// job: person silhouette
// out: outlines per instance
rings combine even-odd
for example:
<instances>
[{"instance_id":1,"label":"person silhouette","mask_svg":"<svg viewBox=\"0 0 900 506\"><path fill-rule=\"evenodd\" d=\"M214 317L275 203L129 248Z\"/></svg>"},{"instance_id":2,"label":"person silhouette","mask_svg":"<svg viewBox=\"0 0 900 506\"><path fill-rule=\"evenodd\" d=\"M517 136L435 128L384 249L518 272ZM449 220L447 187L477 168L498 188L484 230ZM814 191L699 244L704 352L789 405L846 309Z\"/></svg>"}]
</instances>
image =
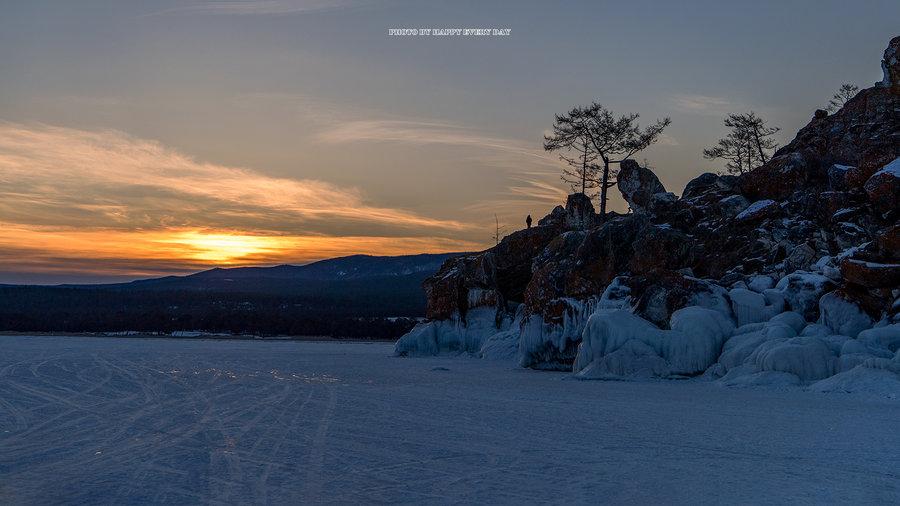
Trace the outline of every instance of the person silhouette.
<instances>
[{"instance_id":1,"label":"person silhouette","mask_svg":"<svg viewBox=\"0 0 900 506\"><path fill-rule=\"evenodd\" d=\"M529 213L529 215L526 218L526 222L527 228L529 228L530 229L532 225L532 218Z\"/></svg>"}]
</instances>

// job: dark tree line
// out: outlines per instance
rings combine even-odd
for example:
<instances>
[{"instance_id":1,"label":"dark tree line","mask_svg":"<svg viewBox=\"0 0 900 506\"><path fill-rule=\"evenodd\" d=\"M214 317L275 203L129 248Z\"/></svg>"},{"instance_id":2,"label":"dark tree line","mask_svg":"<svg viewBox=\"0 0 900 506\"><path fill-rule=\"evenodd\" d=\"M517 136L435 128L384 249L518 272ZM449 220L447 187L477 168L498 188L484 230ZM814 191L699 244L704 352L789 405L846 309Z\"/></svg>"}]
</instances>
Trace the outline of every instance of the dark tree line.
<instances>
[{"instance_id":1,"label":"dark tree line","mask_svg":"<svg viewBox=\"0 0 900 506\"><path fill-rule=\"evenodd\" d=\"M193 290L173 291L122 291L49 287L0 287L0 330L28 332L109 332L136 331L150 334L197 330L206 332L268 336L280 335L321 336L379 339L395 339L413 327L418 316L424 313L423 295L378 298L303 295L220 293Z\"/></svg>"}]
</instances>

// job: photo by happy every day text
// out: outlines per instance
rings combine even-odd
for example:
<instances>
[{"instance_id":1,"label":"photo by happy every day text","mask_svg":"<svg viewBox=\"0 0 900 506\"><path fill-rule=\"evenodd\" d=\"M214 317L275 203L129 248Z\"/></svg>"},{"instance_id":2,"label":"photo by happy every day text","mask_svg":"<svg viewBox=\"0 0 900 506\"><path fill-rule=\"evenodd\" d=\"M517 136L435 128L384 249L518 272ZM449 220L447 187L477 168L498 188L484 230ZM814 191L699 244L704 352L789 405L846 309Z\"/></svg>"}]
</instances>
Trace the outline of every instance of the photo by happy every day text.
<instances>
[{"instance_id":1,"label":"photo by happy every day text","mask_svg":"<svg viewBox=\"0 0 900 506\"><path fill-rule=\"evenodd\" d=\"M499 36L509 36L511 32L511 28L392 28L388 29L388 36L427 36L450 37L459 36L470 37Z\"/></svg>"}]
</instances>

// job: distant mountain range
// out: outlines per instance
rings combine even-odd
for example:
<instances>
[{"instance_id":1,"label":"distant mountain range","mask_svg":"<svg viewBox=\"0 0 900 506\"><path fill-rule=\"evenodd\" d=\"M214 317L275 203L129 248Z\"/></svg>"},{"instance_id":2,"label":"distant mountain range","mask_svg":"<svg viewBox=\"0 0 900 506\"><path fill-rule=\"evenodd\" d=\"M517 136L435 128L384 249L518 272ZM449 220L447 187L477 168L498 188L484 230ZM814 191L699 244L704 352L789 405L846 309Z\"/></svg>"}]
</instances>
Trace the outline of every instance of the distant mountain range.
<instances>
[{"instance_id":1,"label":"distant mountain range","mask_svg":"<svg viewBox=\"0 0 900 506\"><path fill-rule=\"evenodd\" d=\"M421 285L424 279L437 271L444 261L461 253L385 257L358 255L325 260L302 266L286 265L269 267L217 268L185 276L172 276L115 284L42 286L0 285L0 330L94 332L140 331L145 332L201 331L257 334L310 335L393 338L408 330L416 318L425 314L425 296Z\"/></svg>"},{"instance_id":2,"label":"distant mountain range","mask_svg":"<svg viewBox=\"0 0 900 506\"><path fill-rule=\"evenodd\" d=\"M324 260L304 265L282 265L271 267L216 268L185 276L169 276L122 283L99 285L60 285L64 287L93 289L102 288L116 290L201 290L264 293L282 293L298 290L303 292L309 281L316 285L322 282L358 282L378 278L381 283L390 279L414 278L420 281L437 271L445 260L462 253L445 253L396 256L355 255Z\"/></svg>"}]
</instances>

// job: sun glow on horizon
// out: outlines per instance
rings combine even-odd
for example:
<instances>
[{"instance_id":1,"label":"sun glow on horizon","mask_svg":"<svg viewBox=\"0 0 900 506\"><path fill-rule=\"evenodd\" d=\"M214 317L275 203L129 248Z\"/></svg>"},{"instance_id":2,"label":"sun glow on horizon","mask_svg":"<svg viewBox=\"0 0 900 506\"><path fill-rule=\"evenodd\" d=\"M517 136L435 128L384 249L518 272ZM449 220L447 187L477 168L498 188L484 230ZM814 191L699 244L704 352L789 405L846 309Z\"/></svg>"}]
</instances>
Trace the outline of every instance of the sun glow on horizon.
<instances>
[{"instance_id":1,"label":"sun glow on horizon","mask_svg":"<svg viewBox=\"0 0 900 506\"><path fill-rule=\"evenodd\" d=\"M219 264L231 264L240 259L261 255L268 256L282 251L291 249L291 240L280 237L217 233L205 233L197 231L174 233L172 238L159 241L170 244L183 245L188 247L187 256L199 261L212 262Z\"/></svg>"}]
</instances>

